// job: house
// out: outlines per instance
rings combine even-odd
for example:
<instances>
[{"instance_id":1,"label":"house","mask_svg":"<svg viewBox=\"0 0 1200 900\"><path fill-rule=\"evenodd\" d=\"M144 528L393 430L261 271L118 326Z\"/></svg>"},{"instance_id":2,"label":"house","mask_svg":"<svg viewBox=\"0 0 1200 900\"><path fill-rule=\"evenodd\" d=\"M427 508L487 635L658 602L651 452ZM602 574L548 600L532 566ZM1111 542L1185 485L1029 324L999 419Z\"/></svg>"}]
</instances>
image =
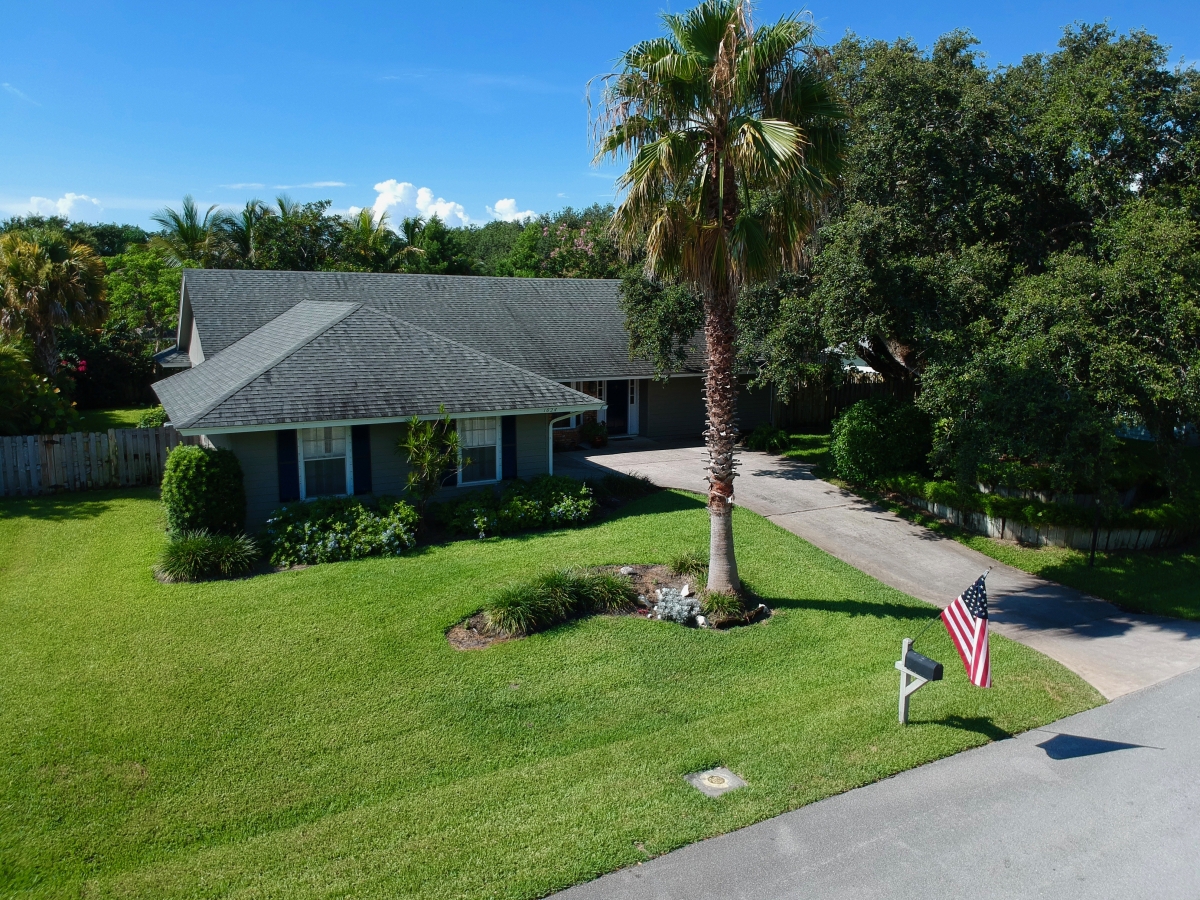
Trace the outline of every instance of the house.
<instances>
[{"instance_id":1,"label":"house","mask_svg":"<svg viewBox=\"0 0 1200 900\"><path fill-rule=\"evenodd\" d=\"M584 418L600 418L613 436L641 434L654 438L699 438L705 425L700 358L694 357L667 381L655 380L651 363L630 358L616 281L320 272L189 270L184 271L176 345L156 357L165 368L182 370L153 385L173 425L183 435L199 435L206 444L231 449L240 459L246 480L248 524L257 526L280 504L316 496L400 494L405 482L405 462L395 448L410 417L434 418L442 407L455 421L468 462L452 487L470 487L552 472L554 447L568 442ZM769 397L765 392L744 392L741 405L743 428L770 418Z\"/></svg>"}]
</instances>

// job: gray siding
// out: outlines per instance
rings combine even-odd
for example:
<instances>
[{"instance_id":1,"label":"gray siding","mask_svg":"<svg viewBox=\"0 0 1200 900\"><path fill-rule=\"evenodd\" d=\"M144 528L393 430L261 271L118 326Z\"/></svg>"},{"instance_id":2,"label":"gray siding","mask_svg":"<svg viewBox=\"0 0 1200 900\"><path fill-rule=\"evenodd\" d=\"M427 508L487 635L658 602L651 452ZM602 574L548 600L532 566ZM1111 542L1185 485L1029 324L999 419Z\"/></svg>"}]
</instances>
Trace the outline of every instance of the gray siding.
<instances>
[{"instance_id":1,"label":"gray siding","mask_svg":"<svg viewBox=\"0 0 1200 900\"><path fill-rule=\"evenodd\" d=\"M397 445L401 437L405 426L399 423L370 425L370 435L372 470L372 485L374 496L388 495L398 497L404 493L408 467L404 456L397 452Z\"/></svg>"},{"instance_id":2,"label":"gray siding","mask_svg":"<svg viewBox=\"0 0 1200 900\"><path fill-rule=\"evenodd\" d=\"M698 377L674 377L666 381L648 381L646 392L643 396L646 413L646 429L643 433L652 439L677 438L701 438L704 430L705 412L702 388L703 380Z\"/></svg>"},{"instance_id":3,"label":"gray siding","mask_svg":"<svg viewBox=\"0 0 1200 900\"><path fill-rule=\"evenodd\" d=\"M271 512L280 506L279 497L276 438L275 432L253 432L224 435L214 435L211 439L215 445L228 447L237 455L242 468L247 500L247 531L254 532L259 530Z\"/></svg>"},{"instance_id":4,"label":"gray siding","mask_svg":"<svg viewBox=\"0 0 1200 900\"><path fill-rule=\"evenodd\" d=\"M549 445L548 428L549 416L544 415L528 415L516 417L517 478L528 479L549 472Z\"/></svg>"}]
</instances>

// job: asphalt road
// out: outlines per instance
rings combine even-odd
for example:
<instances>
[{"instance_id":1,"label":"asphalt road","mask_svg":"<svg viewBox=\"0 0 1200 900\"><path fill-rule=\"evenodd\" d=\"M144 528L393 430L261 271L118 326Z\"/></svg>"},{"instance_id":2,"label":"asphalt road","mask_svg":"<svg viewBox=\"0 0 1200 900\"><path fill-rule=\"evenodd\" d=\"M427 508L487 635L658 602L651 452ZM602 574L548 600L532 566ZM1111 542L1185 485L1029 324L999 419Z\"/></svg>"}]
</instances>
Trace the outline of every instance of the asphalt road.
<instances>
[{"instance_id":1,"label":"asphalt road","mask_svg":"<svg viewBox=\"0 0 1200 900\"><path fill-rule=\"evenodd\" d=\"M1200 897L1200 671L1194 671L1043 728L930 764L727 835L693 845L556 895L561 900L876 900L986 900L1007 898L1052 898L1056 900L1195 900Z\"/></svg>"}]
</instances>

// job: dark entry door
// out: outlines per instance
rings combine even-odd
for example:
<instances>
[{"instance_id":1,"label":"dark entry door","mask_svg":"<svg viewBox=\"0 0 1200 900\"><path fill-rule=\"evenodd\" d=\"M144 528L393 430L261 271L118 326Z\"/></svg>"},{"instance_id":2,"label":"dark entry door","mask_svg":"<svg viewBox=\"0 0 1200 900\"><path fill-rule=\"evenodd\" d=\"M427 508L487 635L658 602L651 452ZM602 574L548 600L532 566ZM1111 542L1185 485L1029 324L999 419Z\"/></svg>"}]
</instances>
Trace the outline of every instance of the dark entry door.
<instances>
[{"instance_id":1,"label":"dark entry door","mask_svg":"<svg viewBox=\"0 0 1200 900\"><path fill-rule=\"evenodd\" d=\"M611 380L606 383L605 395L607 399L607 426L609 435L624 435L628 433L629 395L629 380Z\"/></svg>"}]
</instances>

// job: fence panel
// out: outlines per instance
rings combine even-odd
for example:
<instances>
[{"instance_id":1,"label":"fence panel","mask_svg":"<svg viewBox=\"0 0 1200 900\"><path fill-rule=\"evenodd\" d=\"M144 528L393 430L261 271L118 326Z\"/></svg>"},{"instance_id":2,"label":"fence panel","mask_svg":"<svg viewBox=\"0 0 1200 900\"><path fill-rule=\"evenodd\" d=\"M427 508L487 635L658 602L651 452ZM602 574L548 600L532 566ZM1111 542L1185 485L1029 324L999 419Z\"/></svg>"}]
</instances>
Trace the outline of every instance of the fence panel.
<instances>
[{"instance_id":1,"label":"fence panel","mask_svg":"<svg viewBox=\"0 0 1200 900\"><path fill-rule=\"evenodd\" d=\"M176 445L201 443L199 437L183 437L170 426L152 429L111 429L106 433L74 433L62 435L30 435L0 438L0 496L22 496L61 491L80 491L105 487L156 486L160 483L168 455Z\"/></svg>"}]
</instances>

